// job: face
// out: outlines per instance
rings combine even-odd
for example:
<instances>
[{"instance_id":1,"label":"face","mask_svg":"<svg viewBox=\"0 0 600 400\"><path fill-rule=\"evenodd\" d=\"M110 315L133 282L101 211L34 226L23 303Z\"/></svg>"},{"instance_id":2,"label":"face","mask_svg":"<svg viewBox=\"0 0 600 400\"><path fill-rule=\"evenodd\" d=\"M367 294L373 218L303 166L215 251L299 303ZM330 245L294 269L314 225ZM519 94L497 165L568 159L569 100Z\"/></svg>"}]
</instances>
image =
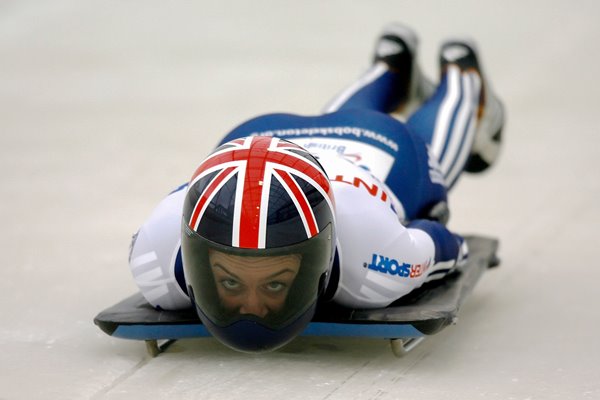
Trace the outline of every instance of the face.
<instances>
[{"instance_id":1,"label":"face","mask_svg":"<svg viewBox=\"0 0 600 400\"><path fill-rule=\"evenodd\" d=\"M244 257L225 254L214 250L209 250L209 261L213 274L219 297L227 311L236 311L242 314L251 314L263 318L270 313L279 311L285 303L289 290L297 275L301 261L301 255L274 256L270 257Z\"/></svg>"}]
</instances>

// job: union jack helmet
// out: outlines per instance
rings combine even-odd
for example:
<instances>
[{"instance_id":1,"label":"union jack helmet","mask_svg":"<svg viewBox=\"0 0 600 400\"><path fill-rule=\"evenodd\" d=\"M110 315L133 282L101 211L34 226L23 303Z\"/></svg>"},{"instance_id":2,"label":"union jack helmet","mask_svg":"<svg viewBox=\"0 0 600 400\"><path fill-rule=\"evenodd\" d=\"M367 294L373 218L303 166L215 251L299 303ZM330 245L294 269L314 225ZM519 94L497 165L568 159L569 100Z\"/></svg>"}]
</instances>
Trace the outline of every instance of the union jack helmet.
<instances>
[{"instance_id":1,"label":"union jack helmet","mask_svg":"<svg viewBox=\"0 0 600 400\"><path fill-rule=\"evenodd\" d=\"M185 277L189 294L204 325L215 337L234 349L253 352L275 349L287 343L303 330L313 317L318 297L326 287L335 249L334 201L330 183L324 170L315 157L298 145L278 138L254 136L230 141L220 146L200 164L191 179L184 203L182 227L182 251Z\"/></svg>"}]
</instances>

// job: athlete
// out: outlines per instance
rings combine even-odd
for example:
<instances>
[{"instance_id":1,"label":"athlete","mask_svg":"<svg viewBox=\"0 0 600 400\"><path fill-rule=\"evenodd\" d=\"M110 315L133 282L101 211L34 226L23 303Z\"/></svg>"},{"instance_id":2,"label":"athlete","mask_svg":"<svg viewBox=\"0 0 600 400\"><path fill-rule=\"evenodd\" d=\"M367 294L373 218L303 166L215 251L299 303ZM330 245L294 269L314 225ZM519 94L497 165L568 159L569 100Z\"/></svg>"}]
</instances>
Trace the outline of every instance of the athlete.
<instances>
[{"instance_id":1,"label":"athlete","mask_svg":"<svg viewBox=\"0 0 600 400\"><path fill-rule=\"evenodd\" d=\"M418 39L412 30L396 23L386 27L377 42L373 64L359 80L335 98L318 117L270 113L250 120L233 129L195 171L190 181L166 196L133 238L129 264L136 282L147 301L159 310L195 307L202 322L213 335L228 346L243 351L275 350L300 333L313 317L318 301L331 301L350 308L384 308L429 281L442 278L459 268L469 254L465 240L445 227L448 220L447 194L463 171L480 172L492 165L498 154L504 117L503 107L490 88L479 63L476 48L470 41L449 40L440 49L440 82L436 87L421 73L416 60Z\"/></svg>"}]
</instances>

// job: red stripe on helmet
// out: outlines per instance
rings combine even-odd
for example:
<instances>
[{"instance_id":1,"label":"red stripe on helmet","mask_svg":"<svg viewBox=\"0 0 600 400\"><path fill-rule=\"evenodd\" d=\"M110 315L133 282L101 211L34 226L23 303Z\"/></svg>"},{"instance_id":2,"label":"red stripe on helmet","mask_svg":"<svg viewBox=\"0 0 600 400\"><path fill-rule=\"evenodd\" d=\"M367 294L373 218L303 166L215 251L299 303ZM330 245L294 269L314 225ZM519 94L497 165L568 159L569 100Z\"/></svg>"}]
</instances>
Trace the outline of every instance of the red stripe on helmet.
<instances>
[{"instance_id":1,"label":"red stripe on helmet","mask_svg":"<svg viewBox=\"0 0 600 400\"><path fill-rule=\"evenodd\" d=\"M265 188L263 184L265 177L266 164L270 154L269 149L272 139L268 137L253 137L246 166L244 180L243 193L236 193L237 196L242 196L240 219L239 240L239 246L243 248L257 248L259 243L260 219L261 207L267 207L269 204L261 204L263 190L270 190L270 188Z\"/></svg>"}]
</instances>

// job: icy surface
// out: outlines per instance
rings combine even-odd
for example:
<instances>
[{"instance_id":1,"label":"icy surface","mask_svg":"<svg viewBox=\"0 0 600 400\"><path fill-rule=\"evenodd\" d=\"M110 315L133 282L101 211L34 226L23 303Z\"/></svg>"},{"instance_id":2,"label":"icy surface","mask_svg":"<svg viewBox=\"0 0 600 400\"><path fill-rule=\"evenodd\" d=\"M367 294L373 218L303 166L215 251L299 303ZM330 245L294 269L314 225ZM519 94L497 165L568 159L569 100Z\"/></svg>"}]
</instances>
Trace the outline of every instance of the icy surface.
<instances>
[{"instance_id":1,"label":"icy surface","mask_svg":"<svg viewBox=\"0 0 600 400\"><path fill-rule=\"evenodd\" d=\"M600 271L595 260L600 222L599 113L600 5L593 1L448 2L248 1L216 2L114 1L52 1L4 0L0 5L0 239L3 263L0 284L0 399L523 399L600 399L600 313L597 308ZM234 353L211 339L179 341L161 356L150 360L142 343L109 338L91 323L95 313L136 291L126 265L129 237L161 197L190 177L196 165L226 131L251 116L276 110L313 114L368 65L379 28L393 19L411 24L421 35L420 61L428 75L437 77L437 48L443 37L469 34L479 42L484 64L506 105L509 117L501 162L486 175L464 177L451 197L453 229L500 237L502 267L486 274L461 312L459 323L431 338L404 359L395 359L386 341L301 338L277 353L255 356Z\"/></svg>"}]
</instances>

